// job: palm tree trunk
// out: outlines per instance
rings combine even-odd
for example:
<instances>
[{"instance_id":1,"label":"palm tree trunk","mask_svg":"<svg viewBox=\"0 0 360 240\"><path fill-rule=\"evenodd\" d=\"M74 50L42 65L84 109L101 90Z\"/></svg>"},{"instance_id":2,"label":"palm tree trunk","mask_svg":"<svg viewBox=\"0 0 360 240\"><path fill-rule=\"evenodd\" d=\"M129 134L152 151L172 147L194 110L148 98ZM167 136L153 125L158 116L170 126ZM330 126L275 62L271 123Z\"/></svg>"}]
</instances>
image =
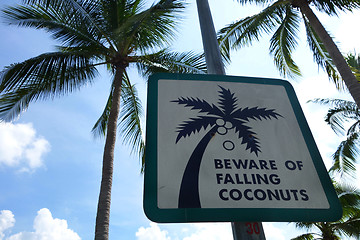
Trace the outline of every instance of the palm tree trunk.
<instances>
[{"instance_id":1,"label":"palm tree trunk","mask_svg":"<svg viewBox=\"0 0 360 240\"><path fill-rule=\"evenodd\" d=\"M122 76L124 71L124 67L117 67L116 70L114 80L114 89L110 111L107 128L106 138L103 157L102 177L99 197L97 213L95 231L95 240L108 240L109 236L109 225L111 197L111 193L113 173L114 152L115 146L117 127L117 120L119 115L120 105L121 88L122 82Z\"/></svg>"},{"instance_id":2,"label":"palm tree trunk","mask_svg":"<svg viewBox=\"0 0 360 240\"><path fill-rule=\"evenodd\" d=\"M201 208L199 193L199 172L202 159L203 155L208 144L212 138L215 134L218 126L215 126L203 137L194 150L187 164L182 180L180 188L178 208Z\"/></svg>"},{"instance_id":3,"label":"palm tree trunk","mask_svg":"<svg viewBox=\"0 0 360 240\"><path fill-rule=\"evenodd\" d=\"M299 7L301 11L307 18L311 26L322 41L326 49L329 53L334 63L350 93L359 108L360 106L360 85L358 81L354 75L349 67L340 51L330 36L314 13L309 6L306 0L300 0L296 2Z\"/></svg>"}]
</instances>

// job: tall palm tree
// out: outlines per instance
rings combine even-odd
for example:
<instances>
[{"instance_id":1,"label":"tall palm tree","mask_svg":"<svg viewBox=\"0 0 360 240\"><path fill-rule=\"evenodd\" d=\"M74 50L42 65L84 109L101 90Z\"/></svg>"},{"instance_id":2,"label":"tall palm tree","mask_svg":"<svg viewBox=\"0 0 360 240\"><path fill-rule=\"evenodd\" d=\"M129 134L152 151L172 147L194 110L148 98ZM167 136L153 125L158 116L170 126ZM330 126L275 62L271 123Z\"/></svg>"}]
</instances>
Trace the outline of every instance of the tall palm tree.
<instances>
[{"instance_id":1,"label":"tall palm tree","mask_svg":"<svg viewBox=\"0 0 360 240\"><path fill-rule=\"evenodd\" d=\"M241 144L246 144L246 149L257 156L261 151L259 141L251 127L244 125L251 120L268 120L272 118L276 119L282 116L274 111L276 110L256 107L248 108L237 108L237 99L234 94L228 89L219 86L219 107L209 103L205 100L201 100L197 98L182 97L172 101L186 107L191 107L191 110L198 110L202 115L191 119L180 124L178 128L178 134L176 139L176 143L182 138L186 137L210 126L211 128L198 143L190 157L185 169L180 187L179 200L178 204L179 208L201 208L198 185L199 179L199 172L202 158L207 146L212 138L217 134L223 135L227 134L229 130L234 130L240 140L242 139ZM225 149L232 150L233 146L233 142L227 141L223 144Z\"/></svg>"},{"instance_id":2,"label":"tall palm tree","mask_svg":"<svg viewBox=\"0 0 360 240\"><path fill-rule=\"evenodd\" d=\"M142 0L23 0L23 4L3 9L3 15L10 24L44 30L50 33L53 38L61 43L55 52L45 53L25 61L8 66L0 74L0 120L9 120L13 119L26 109L30 103L37 100L58 97L76 90L93 81L97 73L97 66L105 65L113 75L111 91L104 110L93 129L94 133L102 133L106 135L103 159L102 177L97 212L95 232L95 239L108 239L109 231L109 219L113 170L114 151L121 99L123 102L120 125L124 141L134 146L140 153L144 152L144 144L139 119L140 107L135 88L131 83L126 71L128 66L135 65L144 76L160 71L167 72L194 73L205 73L205 65L202 56L191 53L174 53L164 48L174 37L176 24L184 7L183 0L160 0L150 6L148 1Z\"/></svg>"},{"instance_id":3,"label":"tall palm tree","mask_svg":"<svg viewBox=\"0 0 360 240\"><path fill-rule=\"evenodd\" d=\"M237 48L251 44L252 41L258 40L261 34L274 32L270 40L270 52L274 57L275 65L283 76L288 76L293 77L301 74L300 70L293 59L291 54L297 45L297 36L301 19L303 20L305 26L308 44L313 53L314 59L318 65L325 69L331 79L341 88L342 83L338 77L338 72L359 108L360 106L360 85L331 37L312 10L312 7L319 11L329 15L337 15L338 11L350 11L360 7L360 2L357 0L349 0L345 1L339 0L247 0L237 0L240 4L252 3L266 6L262 11L256 14L237 21L227 26L219 31L220 48L229 54L230 48Z\"/></svg>"},{"instance_id":4,"label":"tall palm tree","mask_svg":"<svg viewBox=\"0 0 360 240\"><path fill-rule=\"evenodd\" d=\"M360 239L360 191L354 187L344 184L339 184L335 183L334 186L340 201L342 205L343 212L343 216L339 221L335 222L314 222L310 223L306 222L300 222L295 224L297 228L304 229L308 232L292 239L293 240L311 240L315 239L324 240L338 240L343 239L344 236L349 237L356 239ZM317 230L314 232L309 232L313 230Z\"/></svg>"}]
</instances>

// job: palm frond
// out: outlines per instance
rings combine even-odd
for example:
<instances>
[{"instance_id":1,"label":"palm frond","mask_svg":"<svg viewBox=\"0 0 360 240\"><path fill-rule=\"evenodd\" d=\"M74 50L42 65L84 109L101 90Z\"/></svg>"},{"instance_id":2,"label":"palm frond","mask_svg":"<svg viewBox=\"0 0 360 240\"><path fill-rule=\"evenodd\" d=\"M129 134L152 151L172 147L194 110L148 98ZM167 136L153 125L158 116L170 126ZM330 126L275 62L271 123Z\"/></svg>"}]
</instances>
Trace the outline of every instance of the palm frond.
<instances>
[{"instance_id":1,"label":"palm frond","mask_svg":"<svg viewBox=\"0 0 360 240\"><path fill-rule=\"evenodd\" d=\"M337 232L339 232L339 235L343 236L344 235L350 238L355 239L359 239L360 237L360 230L359 232L360 226L360 220L359 213L357 213L357 217L353 218L355 219L350 219L344 223L340 225L341 224L336 224ZM357 210L359 211L358 207ZM339 239L341 239L340 237Z\"/></svg>"},{"instance_id":2,"label":"palm frond","mask_svg":"<svg viewBox=\"0 0 360 240\"><path fill-rule=\"evenodd\" d=\"M343 208L343 215L340 221L332 223L332 227L341 235L345 235L349 237L359 238L360 231L359 233L358 229L360 229L360 192L358 188L348 183L334 183L334 186L340 201Z\"/></svg>"},{"instance_id":3,"label":"palm frond","mask_svg":"<svg viewBox=\"0 0 360 240\"><path fill-rule=\"evenodd\" d=\"M122 88L122 95L121 93L122 104L120 114L120 120L119 127L122 138L123 143L132 146L132 152L136 152L142 160L142 164L144 164L145 150L145 145L144 138L141 126L141 120L140 120L143 115L143 111L140 98L139 100L137 91L134 85L131 84L129 78L125 72Z\"/></svg>"},{"instance_id":4,"label":"palm frond","mask_svg":"<svg viewBox=\"0 0 360 240\"><path fill-rule=\"evenodd\" d=\"M355 56L357 55L350 53L344 58L350 67L353 73L358 80L360 79L360 55Z\"/></svg>"},{"instance_id":5,"label":"palm frond","mask_svg":"<svg viewBox=\"0 0 360 240\"><path fill-rule=\"evenodd\" d=\"M135 61L140 73L144 76L148 76L154 73L160 72L181 73L192 73L203 74L207 72L205 58L203 54L196 54L192 52L187 52L181 53L175 52L171 52L167 49L165 49L155 53L137 57L134 57L133 61Z\"/></svg>"},{"instance_id":6,"label":"palm frond","mask_svg":"<svg viewBox=\"0 0 360 240\"><path fill-rule=\"evenodd\" d=\"M352 54L354 53L350 53L346 56L346 60L349 65L354 68L360 71L360 55Z\"/></svg>"},{"instance_id":7,"label":"palm frond","mask_svg":"<svg viewBox=\"0 0 360 240\"><path fill-rule=\"evenodd\" d=\"M360 115L359 110L355 102L341 99L322 99L316 98L318 99L309 100L308 102L316 103L318 104L331 106L332 108L329 109L327 114L325 120L337 134L344 134L345 129L343 123L352 120L356 121L349 129L347 135L349 135L358 130L358 126L360 119Z\"/></svg>"},{"instance_id":8,"label":"palm frond","mask_svg":"<svg viewBox=\"0 0 360 240\"><path fill-rule=\"evenodd\" d=\"M348 121L351 120L359 121L360 120L360 116L358 108L355 102L339 99L321 99L317 98L319 99L314 99L307 102L310 102L315 103L323 105L328 105L333 107L329 109L327 114L325 120L337 134L344 134L345 130L344 124L343 123ZM356 125L353 128L355 131ZM351 131L349 131L350 135Z\"/></svg>"},{"instance_id":9,"label":"palm frond","mask_svg":"<svg viewBox=\"0 0 360 240\"><path fill-rule=\"evenodd\" d=\"M145 4L143 0L137 0L123 1L112 0L108 1L100 1L101 16L103 20L103 24L101 25L105 32L109 34L109 35L112 40L116 40L115 43L118 43L125 39L121 31L125 31L127 24L126 22L133 16L139 13ZM122 39L122 40L118 41L120 34ZM125 47L123 43L121 47Z\"/></svg>"},{"instance_id":10,"label":"palm frond","mask_svg":"<svg viewBox=\"0 0 360 240\"><path fill-rule=\"evenodd\" d=\"M175 25L180 21L179 14L184 8L184 3L180 0L161 0L149 8L130 17L117 29L118 39L127 39L129 46L124 46L125 49L130 48L141 52L146 53L149 48L153 48L160 47L174 39L175 33Z\"/></svg>"},{"instance_id":11,"label":"palm frond","mask_svg":"<svg viewBox=\"0 0 360 240\"><path fill-rule=\"evenodd\" d=\"M240 4L244 5L247 4L251 4L253 3L259 5L265 5L273 1L269 0L237 0Z\"/></svg>"},{"instance_id":12,"label":"palm frond","mask_svg":"<svg viewBox=\"0 0 360 240\"><path fill-rule=\"evenodd\" d=\"M213 115L219 116L220 117L224 116L224 114L218 107L213 104L212 105L207 102L207 101L199 99L199 98L184 97L180 97L176 100L171 101L171 102L175 102L181 105L185 105L185 107L191 107L192 110L201 110L198 112L207 113Z\"/></svg>"},{"instance_id":13,"label":"palm frond","mask_svg":"<svg viewBox=\"0 0 360 240\"><path fill-rule=\"evenodd\" d=\"M357 105L354 102L340 99L315 99L308 102L331 106L326 116L325 120L331 127L335 133L345 135L345 128L344 123L350 120L355 121L349 128L346 134L347 135L347 139L341 142L333 155L333 165L328 172L333 173L340 173L340 175L346 174L350 176L354 177L354 173L356 169L355 164L358 156L360 152L359 145L359 136L360 116Z\"/></svg>"},{"instance_id":14,"label":"palm frond","mask_svg":"<svg viewBox=\"0 0 360 240\"><path fill-rule=\"evenodd\" d=\"M341 219L335 222L301 222L295 223L297 228L304 229L308 231L313 228L318 230L318 233L308 233L314 236L318 236L320 237L315 239L323 239L324 236L331 236L331 239L343 239L342 235L343 236L359 238L360 220L360 193L359 189L353 186L348 183L340 183L333 181L334 187L343 209L343 215ZM293 238L293 240L300 239L306 239L306 234L304 238L300 238L304 235L302 235L297 238Z\"/></svg>"},{"instance_id":15,"label":"palm frond","mask_svg":"<svg viewBox=\"0 0 360 240\"><path fill-rule=\"evenodd\" d=\"M313 222L296 222L295 224L296 228L308 230L310 230L316 226Z\"/></svg>"},{"instance_id":16,"label":"palm frond","mask_svg":"<svg viewBox=\"0 0 360 240\"><path fill-rule=\"evenodd\" d=\"M79 46L73 47L65 46L67 47L61 46L55 46L55 48L58 52L62 52L67 54L87 56L90 58L91 57L94 63L94 66L109 64L111 63L109 60L109 52L108 50L104 51L103 47L99 48L96 46Z\"/></svg>"},{"instance_id":17,"label":"palm frond","mask_svg":"<svg viewBox=\"0 0 360 240\"><path fill-rule=\"evenodd\" d=\"M360 121L357 121L349 127L347 132L347 136L349 136L355 133L359 133L360 131Z\"/></svg>"},{"instance_id":18,"label":"palm frond","mask_svg":"<svg viewBox=\"0 0 360 240\"><path fill-rule=\"evenodd\" d=\"M344 106L347 108L352 109L350 108L354 109L356 108L356 104L352 101L345 100L341 99L326 99L316 98L312 100L307 101L309 102L324 105L328 105L334 107L340 107Z\"/></svg>"},{"instance_id":19,"label":"palm frond","mask_svg":"<svg viewBox=\"0 0 360 240\"><path fill-rule=\"evenodd\" d=\"M278 1L273 4L269 6L259 13L249 17L244 18L229 25L221 29L218 33L218 38L219 44L221 51L225 53L230 51L230 49L234 49L239 48L243 46L250 45L254 40L258 41L261 35L270 33L276 27L280 21L280 17L278 13L282 11L284 3Z\"/></svg>"},{"instance_id":20,"label":"palm frond","mask_svg":"<svg viewBox=\"0 0 360 240\"><path fill-rule=\"evenodd\" d=\"M231 48L230 41L226 39L222 39L222 37L218 32L217 37L217 39L221 56L222 56L223 62L224 63L229 64L231 61Z\"/></svg>"},{"instance_id":21,"label":"palm frond","mask_svg":"<svg viewBox=\"0 0 360 240\"><path fill-rule=\"evenodd\" d=\"M247 107L243 109L238 109L231 114L232 117L238 119L248 121L251 119L256 120L269 119L273 118L277 119L278 117L282 117L281 115L275 112L275 109L271 109L261 108L256 107L250 108Z\"/></svg>"},{"instance_id":22,"label":"palm frond","mask_svg":"<svg viewBox=\"0 0 360 240\"><path fill-rule=\"evenodd\" d=\"M112 102L114 88L112 84L111 89L107 102L101 115L94 125L92 129L93 136L96 137L102 137L106 135L106 132L108 121L109 116Z\"/></svg>"},{"instance_id":23,"label":"palm frond","mask_svg":"<svg viewBox=\"0 0 360 240\"><path fill-rule=\"evenodd\" d=\"M120 121L119 126L120 135L122 136L123 143L132 147L132 153L136 152L139 156L142 162L142 171L144 166L145 150L145 144L140 120L143 115L143 111L140 100L138 96L137 91L134 85L131 85L130 81L126 72L123 75L122 86L121 90L122 90L121 98L122 102L121 109L119 117ZM106 105L101 115L93 127L92 132L95 137L100 136L105 136L110 112L114 87L112 86Z\"/></svg>"},{"instance_id":24,"label":"palm frond","mask_svg":"<svg viewBox=\"0 0 360 240\"><path fill-rule=\"evenodd\" d=\"M270 52L274 57L274 61L276 66L280 72L281 75L291 77L300 76L301 74L299 67L295 63L291 56L292 52L295 48L297 44L297 39L296 34L298 33L299 23L299 17L297 13L291 6L287 5L284 10L285 14L278 29L276 30L274 34L270 40Z\"/></svg>"},{"instance_id":25,"label":"palm frond","mask_svg":"<svg viewBox=\"0 0 360 240\"><path fill-rule=\"evenodd\" d=\"M342 206L346 208L349 207L354 207L359 206L360 202L360 190L355 186L348 182L336 183L337 182L333 183L334 187Z\"/></svg>"},{"instance_id":26,"label":"palm frond","mask_svg":"<svg viewBox=\"0 0 360 240\"><path fill-rule=\"evenodd\" d=\"M243 124L246 122L236 119L231 119L230 121L234 127L235 128L235 132L238 133L238 138L243 140L242 141L241 144L246 144L246 150L250 149L250 153L254 152L256 155L257 157L258 155L258 153L261 152L260 148L260 144L257 137L255 136L255 132L251 131L252 128L245 125Z\"/></svg>"},{"instance_id":27,"label":"palm frond","mask_svg":"<svg viewBox=\"0 0 360 240\"><path fill-rule=\"evenodd\" d=\"M11 120L27 108L28 104L32 101L60 96L79 89L83 85L90 83L97 74L97 70L92 64L91 60L86 56L76 55L65 53L57 52L55 53L49 53L40 55L37 57L29 59L21 63L14 64L7 67L0 73L0 97L2 105L0 112L1 119L6 120Z\"/></svg>"},{"instance_id":28,"label":"palm frond","mask_svg":"<svg viewBox=\"0 0 360 240\"><path fill-rule=\"evenodd\" d=\"M351 11L360 7L360 2L356 1L346 0L333 1L329 0L320 0L316 1L313 1L312 4L314 4L317 9L321 12L324 12L329 15L337 15L338 13L338 11Z\"/></svg>"},{"instance_id":29,"label":"palm frond","mask_svg":"<svg viewBox=\"0 0 360 240\"><path fill-rule=\"evenodd\" d=\"M234 95L235 94L231 92L230 89L226 89L220 86L221 90L219 90L219 103L220 107L226 116L230 116L231 114L235 109L237 105L236 103L237 99Z\"/></svg>"},{"instance_id":30,"label":"palm frond","mask_svg":"<svg viewBox=\"0 0 360 240\"><path fill-rule=\"evenodd\" d=\"M0 96L0 122L3 121L10 121L18 117L22 112L26 111L29 105L29 103L38 99L38 95L36 94L37 90L37 86L27 86L23 88L22 88L10 93L2 94Z\"/></svg>"},{"instance_id":31,"label":"palm frond","mask_svg":"<svg viewBox=\"0 0 360 240\"><path fill-rule=\"evenodd\" d=\"M344 106L342 107L329 109L327 114L325 120L331 127L334 131L335 133L340 134L344 134L345 131L344 122L348 122L350 120L357 120L359 119L359 115L358 113L353 111L354 109L349 106Z\"/></svg>"},{"instance_id":32,"label":"palm frond","mask_svg":"<svg viewBox=\"0 0 360 240\"><path fill-rule=\"evenodd\" d=\"M312 240L317 239L315 238L313 233L306 233L291 239L292 240Z\"/></svg>"},{"instance_id":33,"label":"palm frond","mask_svg":"<svg viewBox=\"0 0 360 240\"><path fill-rule=\"evenodd\" d=\"M21 88L29 84L37 84L47 88L49 92L55 95L57 94L61 95L72 91L81 86L81 83L84 83L84 79L90 79L94 78L97 72L95 67L93 65L91 58L83 55L59 52L55 52L51 53L46 53L17 64L13 64L7 67L1 72L0 79L0 92L6 92Z\"/></svg>"},{"instance_id":34,"label":"palm frond","mask_svg":"<svg viewBox=\"0 0 360 240\"><path fill-rule=\"evenodd\" d=\"M52 37L60 41L65 46L91 46L104 51L107 50L101 39L107 38L95 21L101 22L98 18L99 13L94 10L96 10L97 1L85 1L81 2L72 0L56 1L33 0L28 2L35 5L9 7L3 11L4 16L10 24L14 24L18 26L29 27L39 29L44 29L52 34ZM90 12L95 11L95 13ZM108 40L107 42L111 44Z\"/></svg>"},{"instance_id":35,"label":"palm frond","mask_svg":"<svg viewBox=\"0 0 360 240\"><path fill-rule=\"evenodd\" d=\"M178 133L176 140L176 144L183 136L185 138L190 135L194 133L198 132L202 129L206 130L207 126L212 126L216 124L217 117L201 116L200 116L196 118L190 118L190 120L189 121L185 121L181 124L179 126L177 131Z\"/></svg>"},{"instance_id":36,"label":"palm frond","mask_svg":"<svg viewBox=\"0 0 360 240\"><path fill-rule=\"evenodd\" d=\"M328 76L334 83L338 89L344 89L345 86L343 82L340 78L339 74L330 56L323 43L313 29L308 21L304 15L303 16L307 38L307 42L309 46L313 53L313 56L314 60L318 65L319 66L325 70Z\"/></svg>"},{"instance_id":37,"label":"palm frond","mask_svg":"<svg viewBox=\"0 0 360 240\"><path fill-rule=\"evenodd\" d=\"M355 163L360 150L358 147L359 142L358 144L359 134L357 133L353 133L352 135L348 136L348 138L340 143L336 151L333 155L333 165L330 169L329 171L331 172L336 171L334 172L339 172L341 175L345 173L351 176L355 175L356 168Z\"/></svg>"}]
</instances>

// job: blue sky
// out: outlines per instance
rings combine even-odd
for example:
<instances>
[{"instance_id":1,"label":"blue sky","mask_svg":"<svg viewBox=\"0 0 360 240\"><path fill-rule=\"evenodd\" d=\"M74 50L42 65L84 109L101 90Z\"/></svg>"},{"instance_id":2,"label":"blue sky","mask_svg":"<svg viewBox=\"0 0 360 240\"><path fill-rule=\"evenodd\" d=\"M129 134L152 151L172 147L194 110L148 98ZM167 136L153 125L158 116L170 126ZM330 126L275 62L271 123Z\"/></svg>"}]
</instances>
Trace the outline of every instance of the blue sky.
<instances>
[{"instance_id":1,"label":"blue sky","mask_svg":"<svg viewBox=\"0 0 360 240\"><path fill-rule=\"evenodd\" d=\"M101 114L110 86L110 77L104 69L100 69L100 76L90 85L67 96L51 100L34 102L17 120L10 123L0 123L0 240L32 240L57 239L85 240L93 238L94 226L101 173L101 163L104 139L95 139L91 134L91 128ZM115 155L115 164L111 214L110 239L162 240L223 239L232 239L230 224L203 223L199 224L152 224L143 213L142 206L143 177L140 173L139 160L130 154L130 149L122 145L118 140ZM307 48L305 40L302 36L299 40L299 49L295 54L295 58L303 73L303 77L291 82L294 86L300 100L316 141L327 166L330 164L330 157L340 140L323 121L326 108L304 103L316 97L341 97L350 99L348 95L338 93L322 71L313 63L311 53ZM0 69L14 62L19 62L44 52L52 51L54 43L44 32L12 27L0 23ZM233 62L227 69L228 75L280 78L268 53L268 36L263 40L233 54ZM360 22L360 14L356 13L331 18L321 15L320 19L335 38L344 53L355 50L360 53L359 33L354 30L354 24ZM202 46L194 1L188 4L185 20L181 24L179 35L173 47L179 51L194 50L200 52ZM217 30L237 18L241 18L256 12L259 8L251 7L243 7L231 0L209 0ZM300 233L287 223L264 223L265 233L269 240L289 239ZM130 70L130 76L137 84L145 109L146 97L146 81L137 76L136 71ZM16 0L1 0L0 7L20 2Z\"/></svg>"}]
</instances>

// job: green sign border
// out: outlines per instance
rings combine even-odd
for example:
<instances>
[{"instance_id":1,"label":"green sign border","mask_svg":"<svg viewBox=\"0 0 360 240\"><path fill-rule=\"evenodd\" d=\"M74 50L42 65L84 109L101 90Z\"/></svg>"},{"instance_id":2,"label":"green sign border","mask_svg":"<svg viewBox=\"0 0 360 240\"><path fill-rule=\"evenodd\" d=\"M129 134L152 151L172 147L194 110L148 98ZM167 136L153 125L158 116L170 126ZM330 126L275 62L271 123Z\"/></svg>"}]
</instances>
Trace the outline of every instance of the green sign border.
<instances>
[{"instance_id":1,"label":"green sign border","mask_svg":"<svg viewBox=\"0 0 360 240\"><path fill-rule=\"evenodd\" d=\"M148 83L146 135L146 144L144 188L144 210L147 217L152 221L164 223L199 222L240 222L251 221L288 222L293 221L312 222L335 221L341 218L342 214L342 209L333 186L313 137L293 88L289 82L282 80L274 79L232 76L214 75L186 74L175 74L161 73L150 76ZM311 209L263 208L191 208L161 209L157 207L157 149L158 97L158 81L163 79L179 81L183 80L206 81L235 82L272 85L280 85L285 88L299 125L304 137L310 154L329 203L330 209Z\"/></svg>"}]
</instances>

